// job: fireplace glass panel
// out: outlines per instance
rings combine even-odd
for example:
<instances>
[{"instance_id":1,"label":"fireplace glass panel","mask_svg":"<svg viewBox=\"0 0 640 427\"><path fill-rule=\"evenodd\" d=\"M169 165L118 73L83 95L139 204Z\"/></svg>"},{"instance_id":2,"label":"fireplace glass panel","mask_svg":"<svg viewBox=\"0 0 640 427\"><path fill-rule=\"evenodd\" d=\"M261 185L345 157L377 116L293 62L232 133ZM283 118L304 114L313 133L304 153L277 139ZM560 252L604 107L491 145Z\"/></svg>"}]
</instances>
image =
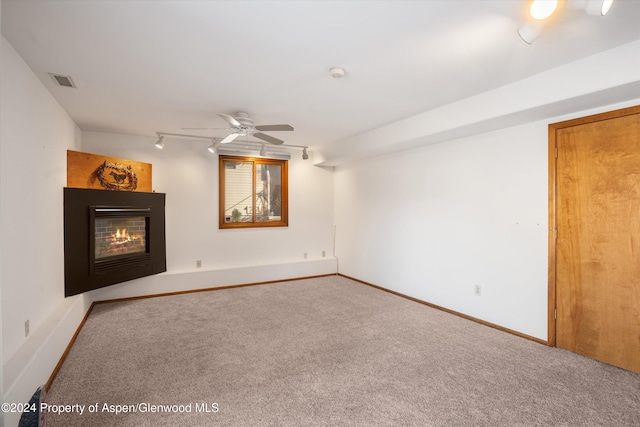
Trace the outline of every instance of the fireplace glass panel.
<instances>
[{"instance_id":1,"label":"fireplace glass panel","mask_svg":"<svg viewBox=\"0 0 640 427\"><path fill-rule=\"evenodd\" d=\"M143 216L133 216L124 218L105 217L101 218L95 218L95 261L114 256L129 255L143 253L147 251L146 237L147 228L147 217Z\"/></svg>"}]
</instances>

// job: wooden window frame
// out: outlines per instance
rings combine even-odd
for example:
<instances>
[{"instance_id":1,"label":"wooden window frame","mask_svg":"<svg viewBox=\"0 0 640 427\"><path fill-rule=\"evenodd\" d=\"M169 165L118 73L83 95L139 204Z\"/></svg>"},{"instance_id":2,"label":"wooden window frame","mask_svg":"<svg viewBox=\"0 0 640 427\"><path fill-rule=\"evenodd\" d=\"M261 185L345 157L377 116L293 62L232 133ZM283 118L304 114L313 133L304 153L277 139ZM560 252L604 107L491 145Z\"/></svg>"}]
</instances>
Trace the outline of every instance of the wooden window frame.
<instances>
[{"instance_id":1,"label":"wooden window frame","mask_svg":"<svg viewBox=\"0 0 640 427\"><path fill-rule=\"evenodd\" d=\"M255 228L288 227L288 161L286 160L226 155L219 155L219 229L238 229ZM226 216L225 207L225 197L226 193L225 176L225 162L229 161L249 163L253 163L252 190L252 211L253 221L249 222L229 222L225 221ZM256 221L256 165L275 165L282 167L281 176L281 221Z\"/></svg>"}]
</instances>

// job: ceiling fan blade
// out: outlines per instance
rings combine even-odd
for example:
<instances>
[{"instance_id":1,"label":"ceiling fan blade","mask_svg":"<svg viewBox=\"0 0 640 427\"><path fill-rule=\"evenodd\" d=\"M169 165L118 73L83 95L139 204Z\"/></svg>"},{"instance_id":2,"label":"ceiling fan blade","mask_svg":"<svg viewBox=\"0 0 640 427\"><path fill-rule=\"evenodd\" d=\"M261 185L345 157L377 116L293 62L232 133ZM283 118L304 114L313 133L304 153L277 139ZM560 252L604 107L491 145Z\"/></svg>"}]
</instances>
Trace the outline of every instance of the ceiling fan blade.
<instances>
[{"instance_id":1,"label":"ceiling fan blade","mask_svg":"<svg viewBox=\"0 0 640 427\"><path fill-rule=\"evenodd\" d=\"M275 145L280 145L284 143L284 141L265 134L258 132L257 133L253 133L252 137L258 138Z\"/></svg>"},{"instance_id":2,"label":"ceiling fan blade","mask_svg":"<svg viewBox=\"0 0 640 427\"><path fill-rule=\"evenodd\" d=\"M233 133L231 134L230 134L222 140L219 142L222 144L229 143L236 139L236 138L240 136L240 134L238 133Z\"/></svg>"},{"instance_id":3,"label":"ceiling fan blade","mask_svg":"<svg viewBox=\"0 0 640 427\"><path fill-rule=\"evenodd\" d=\"M280 124L276 125L265 125L255 126L255 130L256 129L260 131L293 131L294 129L293 127L287 124Z\"/></svg>"},{"instance_id":4,"label":"ceiling fan blade","mask_svg":"<svg viewBox=\"0 0 640 427\"><path fill-rule=\"evenodd\" d=\"M199 127L184 127L179 129L186 130L233 130L233 128L217 128Z\"/></svg>"},{"instance_id":5,"label":"ceiling fan blade","mask_svg":"<svg viewBox=\"0 0 640 427\"><path fill-rule=\"evenodd\" d=\"M224 119L232 125L232 126L237 127L241 127L241 123L231 116L222 113L218 113L218 115Z\"/></svg>"}]
</instances>

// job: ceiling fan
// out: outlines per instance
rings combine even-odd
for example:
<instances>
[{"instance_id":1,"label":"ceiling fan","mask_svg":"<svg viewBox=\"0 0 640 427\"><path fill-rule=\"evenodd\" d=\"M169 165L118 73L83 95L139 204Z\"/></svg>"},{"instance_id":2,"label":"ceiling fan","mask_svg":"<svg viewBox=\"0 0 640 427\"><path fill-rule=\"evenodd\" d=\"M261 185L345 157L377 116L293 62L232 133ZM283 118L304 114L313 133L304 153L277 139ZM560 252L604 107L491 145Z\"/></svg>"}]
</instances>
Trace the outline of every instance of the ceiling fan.
<instances>
[{"instance_id":1,"label":"ceiling fan","mask_svg":"<svg viewBox=\"0 0 640 427\"><path fill-rule=\"evenodd\" d=\"M287 124L267 125L260 125L256 126L254 122L246 112L236 112L235 117L221 113L217 114L228 122L231 128L182 128L184 129L208 129L231 130L233 132L226 136L220 143L230 143L240 136L252 136L275 145L282 145L284 141L261 132L263 131L294 131L293 127Z\"/></svg>"}]
</instances>

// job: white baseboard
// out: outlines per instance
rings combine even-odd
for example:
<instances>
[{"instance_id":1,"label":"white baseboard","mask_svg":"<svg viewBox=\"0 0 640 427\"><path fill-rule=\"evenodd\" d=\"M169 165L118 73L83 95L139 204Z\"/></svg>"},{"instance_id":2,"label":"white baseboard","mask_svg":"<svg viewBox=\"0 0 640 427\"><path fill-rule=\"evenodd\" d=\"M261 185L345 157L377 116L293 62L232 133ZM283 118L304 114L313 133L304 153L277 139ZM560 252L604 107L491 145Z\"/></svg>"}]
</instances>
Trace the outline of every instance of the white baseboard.
<instances>
[{"instance_id":1,"label":"white baseboard","mask_svg":"<svg viewBox=\"0 0 640 427\"><path fill-rule=\"evenodd\" d=\"M174 271L170 271L156 275L142 278L96 290L91 292L92 301L99 301L140 296L213 288L234 285L292 279L337 273L337 258L330 257L319 259L277 264L249 266L221 269L198 269Z\"/></svg>"}]
</instances>

